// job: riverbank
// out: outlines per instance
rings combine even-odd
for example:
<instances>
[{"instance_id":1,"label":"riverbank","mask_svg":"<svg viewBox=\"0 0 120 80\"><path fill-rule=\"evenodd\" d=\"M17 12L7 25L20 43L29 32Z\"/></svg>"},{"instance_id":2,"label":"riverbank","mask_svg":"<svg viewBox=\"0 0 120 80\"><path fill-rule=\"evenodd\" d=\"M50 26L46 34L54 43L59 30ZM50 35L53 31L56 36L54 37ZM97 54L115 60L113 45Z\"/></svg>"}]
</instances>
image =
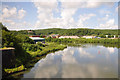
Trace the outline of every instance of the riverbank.
<instances>
[{"instance_id":1,"label":"riverbank","mask_svg":"<svg viewBox=\"0 0 120 80\"><path fill-rule=\"evenodd\" d=\"M46 41L49 42L55 42L61 44L68 44L72 45L76 44L74 45L84 43L89 43L102 44L106 46L107 45L111 45L109 46L120 48L119 44L120 46L120 39L106 39L108 38L104 39L100 38L102 39L88 39L80 38L76 39L66 38L58 39L60 38L47 38Z\"/></svg>"},{"instance_id":2,"label":"riverbank","mask_svg":"<svg viewBox=\"0 0 120 80\"><path fill-rule=\"evenodd\" d=\"M28 45L24 44L23 43L23 48L26 49L26 52L29 53L32 58L30 60L26 60L29 62L24 62L27 64L21 64L23 65L14 68L8 69L4 69L5 73L6 71L6 76L4 76L4 77L8 76L9 78L14 77L15 77L14 74L15 72L15 74L21 72L21 71L25 71L32 67L33 67L36 62L44 57L48 54L52 52L59 51L57 50L62 50L67 47L66 45L62 45L52 42L53 43L40 44L42 43L34 44L26 44ZM28 58L23 58L26 59ZM26 61L25 59L24 61Z\"/></svg>"}]
</instances>

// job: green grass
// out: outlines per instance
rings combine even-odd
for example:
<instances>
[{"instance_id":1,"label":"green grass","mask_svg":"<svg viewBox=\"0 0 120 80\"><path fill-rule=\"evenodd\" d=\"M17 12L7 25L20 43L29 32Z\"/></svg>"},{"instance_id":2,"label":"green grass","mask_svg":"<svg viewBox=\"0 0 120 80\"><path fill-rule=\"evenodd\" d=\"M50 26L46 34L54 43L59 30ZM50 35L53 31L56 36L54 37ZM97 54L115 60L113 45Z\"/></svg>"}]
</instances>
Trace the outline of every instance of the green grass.
<instances>
[{"instance_id":1,"label":"green grass","mask_svg":"<svg viewBox=\"0 0 120 80\"><path fill-rule=\"evenodd\" d=\"M25 68L22 64L21 66L15 68L9 69L5 69L3 70L7 73L13 73L19 71L25 70Z\"/></svg>"},{"instance_id":2,"label":"green grass","mask_svg":"<svg viewBox=\"0 0 120 80\"><path fill-rule=\"evenodd\" d=\"M103 38L99 39L87 39L81 38L75 39L65 38L61 39L55 38L47 38L46 41L49 42L55 42L61 44L75 44L88 43L99 43L105 45L111 45L109 44L114 45L116 45L116 47L119 47L118 44L120 45L120 39L107 39Z\"/></svg>"},{"instance_id":3,"label":"green grass","mask_svg":"<svg viewBox=\"0 0 120 80\"><path fill-rule=\"evenodd\" d=\"M40 46L41 50L38 49L37 51L26 51L33 57L45 55L51 52L56 52L54 51L62 50L68 46L64 45L61 45L53 42L51 43L45 43L48 45L44 47L41 47ZM36 45L36 44L35 43L35 45Z\"/></svg>"}]
</instances>

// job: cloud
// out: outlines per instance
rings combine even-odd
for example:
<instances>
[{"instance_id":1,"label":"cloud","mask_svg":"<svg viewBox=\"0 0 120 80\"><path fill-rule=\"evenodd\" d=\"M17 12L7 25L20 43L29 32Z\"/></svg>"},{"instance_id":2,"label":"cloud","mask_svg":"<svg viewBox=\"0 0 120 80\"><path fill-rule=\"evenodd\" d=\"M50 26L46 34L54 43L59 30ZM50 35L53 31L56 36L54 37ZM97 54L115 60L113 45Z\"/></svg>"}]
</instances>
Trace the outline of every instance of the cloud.
<instances>
[{"instance_id":1,"label":"cloud","mask_svg":"<svg viewBox=\"0 0 120 80\"><path fill-rule=\"evenodd\" d=\"M17 12L16 13L16 8L14 7L10 9L6 8L3 8L2 13L3 13L2 17L5 18L7 18L15 16Z\"/></svg>"},{"instance_id":2,"label":"cloud","mask_svg":"<svg viewBox=\"0 0 120 80\"><path fill-rule=\"evenodd\" d=\"M42 0L38 1L32 0L33 3L37 10L37 19L34 25L34 29L38 29L53 28L86 28L86 26L84 24L85 21L90 19L95 16L97 15L92 13L84 14L79 14L78 17L79 17L77 21L76 22L74 16L79 8L97 8L103 5L112 6L113 6L114 3L110 2L107 3L103 2L90 2L92 1L80 2L83 0L78 0L80 1L76 2L73 0L66 1L64 0L59 0L59 1L61 4L59 7L58 0L51 0L51 2L48 1L50 0L44 0L46 1ZM27 12L23 9L18 10L16 7L11 7L13 8L6 6L6 7L4 6L2 11L2 15L3 19L11 20L14 22L13 23L10 24L15 24L14 21L15 22L21 20L25 17L26 13ZM54 17L55 14L52 13L57 12L60 14L60 17ZM103 12L105 11L101 11L101 13ZM109 12L104 12L107 13ZM13 20L15 19L16 21ZM61 9L58 9L59 8Z\"/></svg>"},{"instance_id":3,"label":"cloud","mask_svg":"<svg viewBox=\"0 0 120 80\"><path fill-rule=\"evenodd\" d=\"M115 25L115 20L114 19L111 19L107 20L104 24L100 24L98 28L97 26L97 29L118 29L118 25Z\"/></svg>"},{"instance_id":4,"label":"cloud","mask_svg":"<svg viewBox=\"0 0 120 80\"><path fill-rule=\"evenodd\" d=\"M88 14L80 15L79 18L80 20L84 21L89 19L94 16L95 16L97 15L90 13L92 14Z\"/></svg>"},{"instance_id":5,"label":"cloud","mask_svg":"<svg viewBox=\"0 0 120 80\"><path fill-rule=\"evenodd\" d=\"M105 9L103 9L98 12L101 14L110 14L111 12Z\"/></svg>"},{"instance_id":6,"label":"cloud","mask_svg":"<svg viewBox=\"0 0 120 80\"><path fill-rule=\"evenodd\" d=\"M107 14L106 13L105 17L97 19L99 20L97 21L107 21L109 19L109 15Z\"/></svg>"},{"instance_id":7,"label":"cloud","mask_svg":"<svg viewBox=\"0 0 120 80\"><path fill-rule=\"evenodd\" d=\"M67 48L67 49L63 51L65 52L61 52L62 54L62 59L63 63L68 64L77 64L78 63L73 55L75 54L74 49L72 48ZM69 49L70 49L70 50L69 51Z\"/></svg>"},{"instance_id":8,"label":"cloud","mask_svg":"<svg viewBox=\"0 0 120 80\"><path fill-rule=\"evenodd\" d=\"M10 29L10 30L28 29L28 27L33 26L30 23L26 22L26 21L22 20L25 17L26 11L24 9L20 9L19 10L16 7L9 7L7 5L3 6L2 13L1 15L2 15L2 18L1 18L2 20L1 21L5 26L7 26L8 29ZM22 20L22 21L21 20Z\"/></svg>"},{"instance_id":9,"label":"cloud","mask_svg":"<svg viewBox=\"0 0 120 80\"><path fill-rule=\"evenodd\" d=\"M63 6L63 7L68 8L95 8L99 7L103 5L113 6L115 4L112 2L103 2L91 1L93 2L90 1L83 2L85 1L82 2L82 0L81 1L79 0L80 1L70 0L68 1L64 0L60 0Z\"/></svg>"},{"instance_id":10,"label":"cloud","mask_svg":"<svg viewBox=\"0 0 120 80\"><path fill-rule=\"evenodd\" d=\"M37 15L38 20L37 20L35 25L36 27L37 29L37 27L41 28L42 26L42 28L49 27L53 24L49 24L52 22L50 21L54 21L53 18L53 10L57 10L57 6L58 4L56 0L52 0L52 2L34 2L34 4L37 9L38 17Z\"/></svg>"},{"instance_id":11,"label":"cloud","mask_svg":"<svg viewBox=\"0 0 120 80\"><path fill-rule=\"evenodd\" d=\"M21 19L25 16L26 12L26 11L22 9L18 10L17 9L16 7L8 8L9 7L4 7L2 10L2 19Z\"/></svg>"},{"instance_id":12,"label":"cloud","mask_svg":"<svg viewBox=\"0 0 120 80\"><path fill-rule=\"evenodd\" d=\"M2 22L5 23L11 24L15 24L15 22L13 20L3 19Z\"/></svg>"},{"instance_id":13,"label":"cloud","mask_svg":"<svg viewBox=\"0 0 120 80\"><path fill-rule=\"evenodd\" d=\"M80 57L84 57L91 58L91 59L95 58L95 56L87 52L82 48L79 48L79 55Z\"/></svg>"},{"instance_id":14,"label":"cloud","mask_svg":"<svg viewBox=\"0 0 120 80\"><path fill-rule=\"evenodd\" d=\"M92 17L96 16L96 14L89 13L91 14L87 14L81 15L79 17L79 21L78 19L77 26L80 27L85 27L83 23L84 22Z\"/></svg>"},{"instance_id":15,"label":"cloud","mask_svg":"<svg viewBox=\"0 0 120 80\"><path fill-rule=\"evenodd\" d=\"M22 9L18 11L18 19L22 19L25 15L26 13L26 11Z\"/></svg>"},{"instance_id":16,"label":"cloud","mask_svg":"<svg viewBox=\"0 0 120 80\"><path fill-rule=\"evenodd\" d=\"M107 49L109 52L110 53L114 53L115 51L116 50L112 47L108 47Z\"/></svg>"},{"instance_id":17,"label":"cloud","mask_svg":"<svg viewBox=\"0 0 120 80\"><path fill-rule=\"evenodd\" d=\"M94 16L96 15L94 14L85 14L82 16L81 14L78 22L79 23L75 22L75 21L73 17L73 16L80 7L81 4L83 8L84 7L85 7L86 4L84 3L84 4L81 2L77 3L63 2L61 0L61 10L59 11L57 7L58 6L58 2L56 1L52 2L48 2L50 3L44 2L34 2L34 4L37 9L38 17L37 15L38 20L36 22L35 27L38 28L76 28L78 25L79 27L83 26L83 22L89 19ZM55 10L61 13L60 15L62 16L58 18L55 18L53 14L53 10ZM94 6L96 5L91 3L91 5L90 4L87 4L88 5L87 8L90 8L90 6L94 5L92 6Z\"/></svg>"},{"instance_id":18,"label":"cloud","mask_svg":"<svg viewBox=\"0 0 120 80\"><path fill-rule=\"evenodd\" d=\"M5 20L2 20L3 25L4 25L10 30L22 30L26 29L26 30L30 29L34 29L32 27L34 26L30 23L25 21L18 22L11 20L7 19L3 19Z\"/></svg>"}]
</instances>

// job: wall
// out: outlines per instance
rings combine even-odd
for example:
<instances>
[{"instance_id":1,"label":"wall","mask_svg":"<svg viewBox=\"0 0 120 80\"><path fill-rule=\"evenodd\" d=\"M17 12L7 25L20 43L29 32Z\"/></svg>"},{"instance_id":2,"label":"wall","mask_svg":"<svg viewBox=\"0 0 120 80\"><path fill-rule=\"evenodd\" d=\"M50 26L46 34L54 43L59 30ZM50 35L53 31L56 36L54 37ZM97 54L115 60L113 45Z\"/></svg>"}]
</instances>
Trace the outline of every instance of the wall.
<instances>
[{"instance_id":1,"label":"wall","mask_svg":"<svg viewBox=\"0 0 120 80\"><path fill-rule=\"evenodd\" d=\"M1 52L2 50L2 68L11 68L15 67L15 60L16 62L14 50L16 49L12 48L7 48L5 49L0 49Z\"/></svg>"}]
</instances>

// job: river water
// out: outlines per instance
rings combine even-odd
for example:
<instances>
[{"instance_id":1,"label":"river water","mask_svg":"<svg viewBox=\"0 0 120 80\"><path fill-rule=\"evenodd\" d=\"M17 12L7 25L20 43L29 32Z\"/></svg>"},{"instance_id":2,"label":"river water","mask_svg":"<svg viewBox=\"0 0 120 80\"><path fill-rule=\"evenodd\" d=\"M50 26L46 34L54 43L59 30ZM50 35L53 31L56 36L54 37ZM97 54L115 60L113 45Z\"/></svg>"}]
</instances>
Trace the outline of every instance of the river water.
<instances>
[{"instance_id":1,"label":"river water","mask_svg":"<svg viewBox=\"0 0 120 80\"><path fill-rule=\"evenodd\" d=\"M118 48L109 47L105 47L101 45L86 44L79 47L73 47L69 46L65 49L62 51L56 51L58 52L48 54L46 57L38 61L31 70L23 75L23 78L118 78Z\"/></svg>"}]
</instances>

